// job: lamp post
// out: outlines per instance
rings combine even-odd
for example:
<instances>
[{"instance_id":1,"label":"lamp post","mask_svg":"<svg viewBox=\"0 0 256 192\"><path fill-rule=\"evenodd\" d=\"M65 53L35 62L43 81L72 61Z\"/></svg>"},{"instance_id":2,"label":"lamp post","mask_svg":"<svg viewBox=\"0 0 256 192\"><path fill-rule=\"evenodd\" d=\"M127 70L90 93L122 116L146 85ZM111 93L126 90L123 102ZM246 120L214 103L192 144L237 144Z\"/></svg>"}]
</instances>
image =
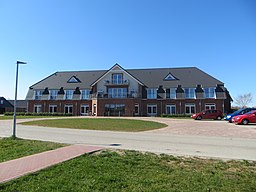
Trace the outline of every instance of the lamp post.
<instances>
[{"instance_id":1,"label":"lamp post","mask_svg":"<svg viewBox=\"0 0 256 192\"><path fill-rule=\"evenodd\" d=\"M13 138L16 138L16 108L17 96L18 80L18 74L19 64L28 64L25 62L17 61L16 66L17 64L16 71L16 77L15 90L15 94L14 107L13 122Z\"/></svg>"}]
</instances>

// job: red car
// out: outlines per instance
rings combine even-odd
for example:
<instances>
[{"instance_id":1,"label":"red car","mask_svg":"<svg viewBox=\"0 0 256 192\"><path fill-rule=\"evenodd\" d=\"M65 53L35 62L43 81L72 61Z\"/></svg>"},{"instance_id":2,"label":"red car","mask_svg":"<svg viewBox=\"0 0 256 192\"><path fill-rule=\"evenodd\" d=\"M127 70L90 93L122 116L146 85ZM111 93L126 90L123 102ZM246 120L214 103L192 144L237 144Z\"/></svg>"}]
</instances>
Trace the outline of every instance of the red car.
<instances>
[{"instance_id":1,"label":"red car","mask_svg":"<svg viewBox=\"0 0 256 192\"><path fill-rule=\"evenodd\" d=\"M222 111L218 110L206 110L204 111L203 111L199 113L193 114L191 117L196 120L206 119L210 119L221 120L223 118L223 114Z\"/></svg>"},{"instance_id":2,"label":"red car","mask_svg":"<svg viewBox=\"0 0 256 192\"><path fill-rule=\"evenodd\" d=\"M254 111L251 111L245 114L236 116L232 118L232 122L237 123L235 124L240 124L247 125L249 123L256 123L256 110L252 110Z\"/></svg>"}]
</instances>

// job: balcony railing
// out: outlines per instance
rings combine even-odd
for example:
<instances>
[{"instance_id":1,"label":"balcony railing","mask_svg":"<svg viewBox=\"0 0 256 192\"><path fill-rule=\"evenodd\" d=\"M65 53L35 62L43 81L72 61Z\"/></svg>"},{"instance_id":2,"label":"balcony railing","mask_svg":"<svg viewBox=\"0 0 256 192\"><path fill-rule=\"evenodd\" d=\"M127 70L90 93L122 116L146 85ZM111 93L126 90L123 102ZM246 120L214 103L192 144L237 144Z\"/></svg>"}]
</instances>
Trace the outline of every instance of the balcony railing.
<instances>
[{"instance_id":1,"label":"balcony railing","mask_svg":"<svg viewBox=\"0 0 256 192\"><path fill-rule=\"evenodd\" d=\"M113 95L105 93L94 93L96 94L91 94L90 97L91 98L93 99L96 98L116 99L117 97L117 99L121 98L119 99L128 98L141 98L141 94L136 93L132 93L117 95Z\"/></svg>"},{"instance_id":2,"label":"balcony railing","mask_svg":"<svg viewBox=\"0 0 256 192\"><path fill-rule=\"evenodd\" d=\"M105 86L118 85L129 85L129 80L117 81L109 80L105 80L104 83Z\"/></svg>"}]
</instances>

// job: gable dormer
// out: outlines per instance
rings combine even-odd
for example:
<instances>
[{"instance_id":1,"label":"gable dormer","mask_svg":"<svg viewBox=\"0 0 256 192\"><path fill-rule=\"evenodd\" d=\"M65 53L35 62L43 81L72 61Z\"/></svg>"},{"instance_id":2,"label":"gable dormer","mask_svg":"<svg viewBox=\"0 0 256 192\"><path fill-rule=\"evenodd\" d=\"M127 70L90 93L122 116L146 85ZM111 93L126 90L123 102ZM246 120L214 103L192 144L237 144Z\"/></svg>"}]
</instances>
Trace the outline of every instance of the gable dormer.
<instances>
[{"instance_id":1,"label":"gable dormer","mask_svg":"<svg viewBox=\"0 0 256 192\"><path fill-rule=\"evenodd\" d=\"M68 83L81 83L81 82L76 76L72 76L67 82Z\"/></svg>"},{"instance_id":2,"label":"gable dormer","mask_svg":"<svg viewBox=\"0 0 256 192\"><path fill-rule=\"evenodd\" d=\"M169 74L163 79L166 81L179 80L175 77L170 73L167 73Z\"/></svg>"}]
</instances>

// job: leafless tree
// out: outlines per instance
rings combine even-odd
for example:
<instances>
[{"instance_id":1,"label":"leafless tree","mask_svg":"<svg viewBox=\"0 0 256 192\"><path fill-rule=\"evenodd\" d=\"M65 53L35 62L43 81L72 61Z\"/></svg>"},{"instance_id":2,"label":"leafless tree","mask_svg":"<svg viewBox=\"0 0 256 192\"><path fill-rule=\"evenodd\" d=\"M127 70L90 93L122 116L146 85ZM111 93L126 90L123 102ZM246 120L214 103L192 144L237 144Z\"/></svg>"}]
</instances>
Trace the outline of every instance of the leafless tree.
<instances>
[{"instance_id":1,"label":"leafless tree","mask_svg":"<svg viewBox=\"0 0 256 192\"><path fill-rule=\"evenodd\" d=\"M248 105L252 102L253 98L253 97L252 93L246 93L248 94L239 95L236 97L234 103L238 105L238 106L242 108L247 107L248 107Z\"/></svg>"}]
</instances>

